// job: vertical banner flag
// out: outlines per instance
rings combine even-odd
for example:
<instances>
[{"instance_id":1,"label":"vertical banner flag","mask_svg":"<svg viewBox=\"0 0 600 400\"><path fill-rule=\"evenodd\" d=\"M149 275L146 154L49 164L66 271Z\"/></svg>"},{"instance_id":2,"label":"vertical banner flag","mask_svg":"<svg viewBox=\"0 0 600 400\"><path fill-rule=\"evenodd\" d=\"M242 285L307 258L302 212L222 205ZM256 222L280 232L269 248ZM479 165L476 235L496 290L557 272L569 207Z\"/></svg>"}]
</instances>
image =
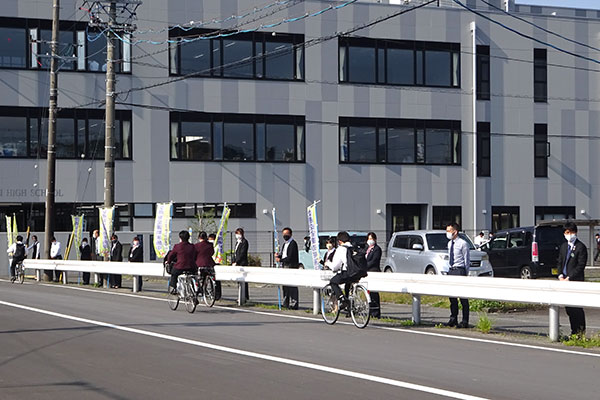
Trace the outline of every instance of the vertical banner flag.
<instances>
[{"instance_id":1,"label":"vertical banner flag","mask_svg":"<svg viewBox=\"0 0 600 400\"><path fill-rule=\"evenodd\" d=\"M12 220L11 216L7 215L6 217L5 215L6 221L7 237L8 247L9 247L13 244L12 227Z\"/></svg>"},{"instance_id":2,"label":"vertical banner flag","mask_svg":"<svg viewBox=\"0 0 600 400\"><path fill-rule=\"evenodd\" d=\"M319 246L318 227L317 218L317 209L316 211L317 201L311 205L312 206L307 207L307 213L309 230L309 234L311 245L311 249L313 264L315 270L321 269L320 261Z\"/></svg>"},{"instance_id":3,"label":"vertical banner flag","mask_svg":"<svg viewBox=\"0 0 600 400\"><path fill-rule=\"evenodd\" d=\"M113 223L114 207L106 208L102 206L99 210L100 212L99 231L98 246L99 254L103 256L108 256L110 253L111 244L110 246L110 238L113 232Z\"/></svg>"},{"instance_id":4,"label":"vertical banner flag","mask_svg":"<svg viewBox=\"0 0 600 400\"><path fill-rule=\"evenodd\" d=\"M12 221L12 233L11 231L12 237L12 241L13 243L16 242L16 239L18 235L19 231L18 229L16 216L17 215L13 214Z\"/></svg>"},{"instance_id":5,"label":"vertical banner flag","mask_svg":"<svg viewBox=\"0 0 600 400\"><path fill-rule=\"evenodd\" d=\"M276 208L272 208L273 226L273 232L274 236L273 238L274 248L276 253L279 253L279 248L278 233L276 219ZM279 267L279 263L276 262L276 267Z\"/></svg>"},{"instance_id":6,"label":"vertical banner flag","mask_svg":"<svg viewBox=\"0 0 600 400\"><path fill-rule=\"evenodd\" d=\"M83 235L84 215L79 216L73 215L71 216L72 220L73 230L67 251L65 255L65 259L67 259L73 244L75 244L76 252L78 261L80 259L80 255L79 248L80 247Z\"/></svg>"},{"instance_id":7,"label":"vertical banner flag","mask_svg":"<svg viewBox=\"0 0 600 400\"><path fill-rule=\"evenodd\" d=\"M156 255L160 258L164 258L170 249L171 224L172 202L167 203L158 203L156 206L156 215L154 229L154 234L153 243Z\"/></svg>"},{"instance_id":8,"label":"vertical banner flag","mask_svg":"<svg viewBox=\"0 0 600 400\"><path fill-rule=\"evenodd\" d=\"M215 250L213 258L217 264L222 264L223 260L223 244L226 230L227 230L228 219L231 211L225 202L222 214L218 229L216 235L216 240L214 246Z\"/></svg>"}]
</instances>

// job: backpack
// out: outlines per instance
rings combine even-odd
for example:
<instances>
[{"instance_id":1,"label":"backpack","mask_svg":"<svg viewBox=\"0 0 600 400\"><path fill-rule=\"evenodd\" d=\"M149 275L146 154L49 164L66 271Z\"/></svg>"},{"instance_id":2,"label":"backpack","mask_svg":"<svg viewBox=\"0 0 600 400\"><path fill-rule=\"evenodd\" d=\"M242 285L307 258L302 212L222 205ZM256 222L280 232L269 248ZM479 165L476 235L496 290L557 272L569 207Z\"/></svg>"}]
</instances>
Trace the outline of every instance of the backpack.
<instances>
[{"instance_id":1,"label":"backpack","mask_svg":"<svg viewBox=\"0 0 600 400\"><path fill-rule=\"evenodd\" d=\"M347 248L347 269L348 273L351 278L360 279L367 276L367 270L368 268L364 250L355 247Z\"/></svg>"},{"instance_id":2,"label":"backpack","mask_svg":"<svg viewBox=\"0 0 600 400\"><path fill-rule=\"evenodd\" d=\"M17 242L15 251L13 254L13 259L19 261L21 261L25 259L26 258L25 251L25 245L23 244L18 243Z\"/></svg>"}]
</instances>

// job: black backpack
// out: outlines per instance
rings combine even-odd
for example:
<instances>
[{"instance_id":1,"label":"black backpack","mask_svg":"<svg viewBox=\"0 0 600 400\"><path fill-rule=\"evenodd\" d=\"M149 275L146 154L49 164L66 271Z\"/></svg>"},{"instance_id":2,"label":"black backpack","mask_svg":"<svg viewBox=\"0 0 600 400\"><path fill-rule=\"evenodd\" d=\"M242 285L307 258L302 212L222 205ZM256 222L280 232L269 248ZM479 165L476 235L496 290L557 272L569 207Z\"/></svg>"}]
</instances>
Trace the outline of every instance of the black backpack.
<instances>
[{"instance_id":1,"label":"black backpack","mask_svg":"<svg viewBox=\"0 0 600 400\"><path fill-rule=\"evenodd\" d=\"M18 243L17 242L15 251L13 254L13 259L18 261L22 261L26 258L25 249L25 245L23 244Z\"/></svg>"},{"instance_id":2,"label":"black backpack","mask_svg":"<svg viewBox=\"0 0 600 400\"><path fill-rule=\"evenodd\" d=\"M366 252L360 248L351 247L347 249L347 269L348 273L351 278L359 279L367 276L367 270L368 268L366 258Z\"/></svg>"}]
</instances>

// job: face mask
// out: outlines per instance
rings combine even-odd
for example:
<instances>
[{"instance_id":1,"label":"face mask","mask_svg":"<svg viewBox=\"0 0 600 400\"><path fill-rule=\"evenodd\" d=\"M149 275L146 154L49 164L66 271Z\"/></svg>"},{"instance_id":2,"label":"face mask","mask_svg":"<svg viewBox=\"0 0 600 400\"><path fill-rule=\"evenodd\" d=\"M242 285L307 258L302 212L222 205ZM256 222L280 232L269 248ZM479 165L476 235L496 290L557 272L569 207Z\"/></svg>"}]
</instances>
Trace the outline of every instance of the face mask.
<instances>
[{"instance_id":1,"label":"face mask","mask_svg":"<svg viewBox=\"0 0 600 400\"><path fill-rule=\"evenodd\" d=\"M214 244L214 240L210 240L209 238L208 242L212 244Z\"/></svg>"},{"instance_id":2,"label":"face mask","mask_svg":"<svg viewBox=\"0 0 600 400\"><path fill-rule=\"evenodd\" d=\"M241 240L242 239L242 235L240 234L236 234L236 238L237 240Z\"/></svg>"},{"instance_id":3,"label":"face mask","mask_svg":"<svg viewBox=\"0 0 600 400\"><path fill-rule=\"evenodd\" d=\"M289 235L283 235L283 239L286 241L287 241L292 237Z\"/></svg>"},{"instance_id":4,"label":"face mask","mask_svg":"<svg viewBox=\"0 0 600 400\"><path fill-rule=\"evenodd\" d=\"M452 240L454 237L453 233L449 232L446 232L446 236L448 240Z\"/></svg>"},{"instance_id":5,"label":"face mask","mask_svg":"<svg viewBox=\"0 0 600 400\"><path fill-rule=\"evenodd\" d=\"M367 243L369 246L373 246L375 245L375 241L373 240L368 240Z\"/></svg>"},{"instance_id":6,"label":"face mask","mask_svg":"<svg viewBox=\"0 0 600 400\"><path fill-rule=\"evenodd\" d=\"M139 246L139 242L138 241L134 241L133 244L133 246Z\"/></svg>"},{"instance_id":7,"label":"face mask","mask_svg":"<svg viewBox=\"0 0 600 400\"><path fill-rule=\"evenodd\" d=\"M326 245L326 246L328 250L331 250L333 247L333 245L329 243Z\"/></svg>"},{"instance_id":8,"label":"face mask","mask_svg":"<svg viewBox=\"0 0 600 400\"><path fill-rule=\"evenodd\" d=\"M574 234L565 234L564 236L568 243L569 242L574 242L576 239L576 235Z\"/></svg>"}]
</instances>

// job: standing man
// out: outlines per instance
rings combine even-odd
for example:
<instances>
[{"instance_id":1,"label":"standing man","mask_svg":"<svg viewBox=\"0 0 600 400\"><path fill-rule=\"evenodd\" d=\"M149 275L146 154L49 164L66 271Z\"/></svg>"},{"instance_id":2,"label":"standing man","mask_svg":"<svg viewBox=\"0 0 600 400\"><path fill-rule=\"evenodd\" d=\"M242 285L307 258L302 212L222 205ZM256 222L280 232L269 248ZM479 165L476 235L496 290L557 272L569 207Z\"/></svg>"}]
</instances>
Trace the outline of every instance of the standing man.
<instances>
[{"instance_id":1,"label":"standing man","mask_svg":"<svg viewBox=\"0 0 600 400\"><path fill-rule=\"evenodd\" d=\"M116 234L111 235L111 243L110 262L123 262L122 248L122 244L120 243ZM122 276L119 274L115 274L111 277L113 283L109 282L109 286L113 288L121 288L122 280Z\"/></svg>"},{"instance_id":2,"label":"standing man","mask_svg":"<svg viewBox=\"0 0 600 400\"><path fill-rule=\"evenodd\" d=\"M470 264L470 251L468 243L458 236L459 231L459 227L457 223L450 223L446 229L446 235L448 239L449 259L449 268L448 275L467 276ZM451 315L447 325L448 327L468 328L469 320L469 303L468 299L460 298L462 309L462 320L459 325L457 320L458 314L458 303L457 298L449 298L450 302Z\"/></svg>"},{"instance_id":3,"label":"standing man","mask_svg":"<svg viewBox=\"0 0 600 400\"><path fill-rule=\"evenodd\" d=\"M142 263L143 261L143 248L138 237L134 236L132 243L132 246L129 253L128 260L129 262L133 262ZM142 289L142 276L138 276L133 278L137 280L138 286L138 290L141 291Z\"/></svg>"},{"instance_id":4,"label":"standing man","mask_svg":"<svg viewBox=\"0 0 600 400\"><path fill-rule=\"evenodd\" d=\"M475 237L474 242L475 247L478 249L484 244L486 243L483 230L478 234L479 235Z\"/></svg>"},{"instance_id":5,"label":"standing man","mask_svg":"<svg viewBox=\"0 0 600 400\"><path fill-rule=\"evenodd\" d=\"M32 259L40 259L41 257L41 245L36 235L32 235L32 239L33 243L28 247L27 248L27 252L32 251L31 258Z\"/></svg>"},{"instance_id":6,"label":"standing man","mask_svg":"<svg viewBox=\"0 0 600 400\"><path fill-rule=\"evenodd\" d=\"M594 262L596 262L598 257L600 254L600 234L596 233L595 236L596 252L595 250Z\"/></svg>"},{"instance_id":7,"label":"standing man","mask_svg":"<svg viewBox=\"0 0 600 400\"><path fill-rule=\"evenodd\" d=\"M92 261L92 251L91 247L88 242L88 239L84 237L82 240L80 247L79 245L80 259L82 261ZM89 285L90 277L90 272L83 272L82 279L83 285Z\"/></svg>"},{"instance_id":8,"label":"standing man","mask_svg":"<svg viewBox=\"0 0 600 400\"><path fill-rule=\"evenodd\" d=\"M292 232L291 228L287 227L282 230L284 242L281 252L275 255L277 261L282 263L283 268L297 269L299 266L299 257L298 246L296 242L292 237ZM299 305L298 302L298 288L296 287L283 286L283 307L295 310L297 310Z\"/></svg>"},{"instance_id":9,"label":"standing man","mask_svg":"<svg viewBox=\"0 0 600 400\"><path fill-rule=\"evenodd\" d=\"M248 266L248 255L249 243L245 237L245 233L243 228L237 228L235 232L236 240L236 244L232 262L232 266ZM248 283L245 283L245 299L249 301L249 296Z\"/></svg>"},{"instance_id":10,"label":"standing man","mask_svg":"<svg viewBox=\"0 0 600 400\"><path fill-rule=\"evenodd\" d=\"M51 239L51 241L50 258L56 260L60 260L62 259L61 250L61 243L57 241L54 235ZM55 270L54 273L54 282L58 282L60 278L61 271Z\"/></svg>"},{"instance_id":11,"label":"standing man","mask_svg":"<svg viewBox=\"0 0 600 400\"><path fill-rule=\"evenodd\" d=\"M577 238L577 227L573 222L569 222L564 225L564 235L567 242L562 244L559 251L558 264L559 274L558 279L563 282L570 281L584 281L584 270L587 262L588 254L586 246ZM571 330L571 335L584 335L586 328L585 314L583 308L569 307L565 307L570 320Z\"/></svg>"}]
</instances>

